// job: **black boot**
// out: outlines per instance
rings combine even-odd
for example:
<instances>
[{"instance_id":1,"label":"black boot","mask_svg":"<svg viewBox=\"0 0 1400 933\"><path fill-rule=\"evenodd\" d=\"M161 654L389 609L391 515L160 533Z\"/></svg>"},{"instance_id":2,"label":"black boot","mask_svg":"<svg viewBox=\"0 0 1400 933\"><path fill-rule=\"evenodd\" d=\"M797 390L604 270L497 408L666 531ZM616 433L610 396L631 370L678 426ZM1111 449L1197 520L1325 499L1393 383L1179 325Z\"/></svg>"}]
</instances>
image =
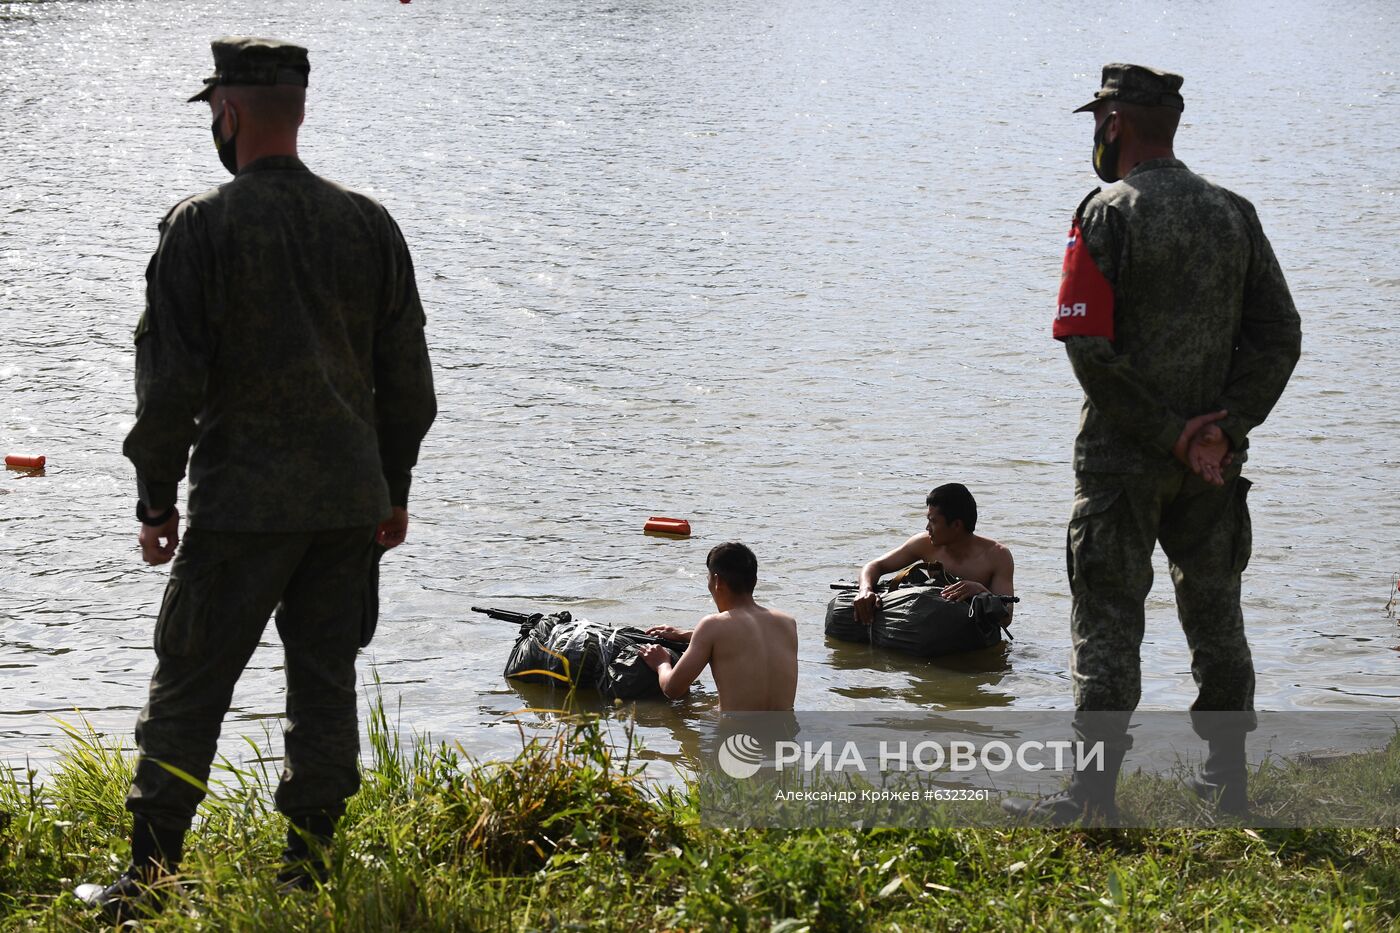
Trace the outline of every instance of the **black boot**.
<instances>
[{"instance_id":1,"label":"black boot","mask_svg":"<svg viewBox=\"0 0 1400 933\"><path fill-rule=\"evenodd\" d=\"M73 892L88 905L100 909L105 919L116 925L135 918L154 915L163 909L168 896L174 888L173 876L178 869L182 854L185 830L157 827L138 815L134 820L130 866L115 882L105 887L94 884L82 885Z\"/></svg>"},{"instance_id":2,"label":"black boot","mask_svg":"<svg viewBox=\"0 0 1400 933\"><path fill-rule=\"evenodd\" d=\"M1116 784L1126 749L1104 746L1103 770L1085 769L1075 771L1065 791L1039 798L1008 797L1001 801L1003 810L1017 819L1028 822L1058 826L1080 825L1115 825L1120 818L1116 803Z\"/></svg>"},{"instance_id":3,"label":"black boot","mask_svg":"<svg viewBox=\"0 0 1400 933\"><path fill-rule=\"evenodd\" d=\"M1201 799L1214 803L1220 814L1243 815L1248 812L1247 787L1247 770L1244 732L1212 738L1208 740L1209 754L1201 769L1186 779L1187 786Z\"/></svg>"},{"instance_id":4,"label":"black boot","mask_svg":"<svg viewBox=\"0 0 1400 933\"><path fill-rule=\"evenodd\" d=\"M277 882L283 890L311 890L326 883L330 875L330 857L336 819L323 814L290 816L286 844L282 854L282 867L277 876Z\"/></svg>"}]
</instances>

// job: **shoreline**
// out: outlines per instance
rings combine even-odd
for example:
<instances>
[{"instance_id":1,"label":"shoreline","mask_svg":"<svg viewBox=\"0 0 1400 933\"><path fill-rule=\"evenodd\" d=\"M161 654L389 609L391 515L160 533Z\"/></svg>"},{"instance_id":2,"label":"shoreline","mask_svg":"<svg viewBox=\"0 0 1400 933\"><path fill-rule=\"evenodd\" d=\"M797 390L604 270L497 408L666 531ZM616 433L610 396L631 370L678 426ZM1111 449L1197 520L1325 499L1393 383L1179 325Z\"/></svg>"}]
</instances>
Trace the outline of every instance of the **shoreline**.
<instances>
[{"instance_id":1,"label":"shoreline","mask_svg":"<svg viewBox=\"0 0 1400 933\"><path fill-rule=\"evenodd\" d=\"M658 788L638 778L636 757L612 750L597 719L581 718L548 739L532 739L512 761L476 762L453 745L407 740L392 731L381 700L373 707L363 783L343 821L331 883L315 892L281 895L272 883L285 822L272 809L268 778L248 769L222 770L219 796L203 804L180 877L183 893L164 915L141 926L152 929L313 929L333 920L336 929L534 929L574 924L590 929L1087 929L1113 924L1178 929L1222 922L1245 928L1367 929L1387 926L1400 918L1400 829L1041 829L1013 826L986 829L738 830L700 826L695 789ZM90 915L67 892L76 884L115 877L126 857L124 797L130 754L75 731L60 767L46 784L0 782L0 928L90 928ZM1308 766L1318 793L1355 779L1391 796L1400 776L1400 741L1347 778L1332 760ZM1126 807L1151 798L1153 778L1132 774L1119 791Z\"/></svg>"}]
</instances>

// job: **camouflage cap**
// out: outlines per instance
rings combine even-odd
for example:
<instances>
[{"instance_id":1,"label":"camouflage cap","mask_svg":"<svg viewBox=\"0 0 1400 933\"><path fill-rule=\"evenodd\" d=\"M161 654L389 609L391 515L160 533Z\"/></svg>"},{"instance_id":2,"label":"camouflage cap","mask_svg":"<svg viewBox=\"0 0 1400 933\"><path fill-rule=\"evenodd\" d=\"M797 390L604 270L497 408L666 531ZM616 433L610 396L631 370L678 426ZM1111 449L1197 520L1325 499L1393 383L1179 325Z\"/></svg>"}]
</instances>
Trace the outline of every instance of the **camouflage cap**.
<instances>
[{"instance_id":1,"label":"camouflage cap","mask_svg":"<svg viewBox=\"0 0 1400 933\"><path fill-rule=\"evenodd\" d=\"M273 85L282 84L307 87L310 68L306 48L276 40L247 37L224 37L212 41L211 45L215 66L214 74L204 80L205 88L190 98L189 102L208 100L217 85Z\"/></svg>"},{"instance_id":2,"label":"camouflage cap","mask_svg":"<svg viewBox=\"0 0 1400 933\"><path fill-rule=\"evenodd\" d=\"M1102 67L1102 87L1095 95L1095 99L1076 109L1076 113L1091 110L1103 101L1115 100L1152 107L1164 105L1183 112L1184 102L1179 90L1183 82L1182 76L1142 66L1130 64L1112 63Z\"/></svg>"}]
</instances>

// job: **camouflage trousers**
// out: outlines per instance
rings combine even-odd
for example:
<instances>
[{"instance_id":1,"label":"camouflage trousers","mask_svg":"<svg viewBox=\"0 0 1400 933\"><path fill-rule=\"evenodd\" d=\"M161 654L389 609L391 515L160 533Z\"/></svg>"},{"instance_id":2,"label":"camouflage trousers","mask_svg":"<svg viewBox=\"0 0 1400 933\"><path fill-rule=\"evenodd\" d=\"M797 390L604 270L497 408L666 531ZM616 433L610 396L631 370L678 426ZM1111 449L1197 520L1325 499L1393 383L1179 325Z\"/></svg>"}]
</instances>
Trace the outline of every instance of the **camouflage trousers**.
<instances>
[{"instance_id":1,"label":"camouflage trousers","mask_svg":"<svg viewBox=\"0 0 1400 933\"><path fill-rule=\"evenodd\" d=\"M1077 715L1075 725L1081 736L1125 744L1128 719L1141 697L1140 647L1144 636L1144 604L1153 582L1152 554L1158 541L1168 558L1178 614L1191 654L1191 671L1199 692L1191 708L1195 730L1203 737L1253 729L1254 672L1240 605L1241 575L1248 562L1252 545L1251 526L1246 500L1250 482L1232 470L1223 487L1212 486L1186 470L1175 466L1153 474L1077 473L1075 501L1067 535L1067 565L1072 597L1072 674ZM1251 711L1237 716L1210 715L1211 711Z\"/></svg>"},{"instance_id":2,"label":"camouflage trousers","mask_svg":"<svg viewBox=\"0 0 1400 933\"><path fill-rule=\"evenodd\" d=\"M183 538L168 581L153 638L158 662L135 730L140 757L126 806L156 826L187 829L205 792L162 762L203 784L207 781L222 723L236 684L274 612L285 655L286 701L285 761L274 802L287 816L324 815L338 817L359 785L355 656L372 631L377 611L377 578L372 527L305 533L246 533L190 529Z\"/></svg>"}]
</instances>

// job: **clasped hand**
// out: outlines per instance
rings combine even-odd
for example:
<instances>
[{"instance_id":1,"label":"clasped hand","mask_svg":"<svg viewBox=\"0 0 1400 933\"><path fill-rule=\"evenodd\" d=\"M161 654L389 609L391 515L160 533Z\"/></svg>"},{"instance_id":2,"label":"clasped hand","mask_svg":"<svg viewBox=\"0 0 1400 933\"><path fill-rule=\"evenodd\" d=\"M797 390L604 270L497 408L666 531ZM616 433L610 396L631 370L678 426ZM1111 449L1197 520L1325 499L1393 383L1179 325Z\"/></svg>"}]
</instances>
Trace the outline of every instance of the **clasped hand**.
<instances>
[{"instance_id":1,"label":"clasped hand","mask_svg":"<svg viewBox=\"0 0 1400 933\"><path fill-rule=\"evenodd\" d=\"M1216 412L1200 415L1187 421L1173 449L1173 455L1205 481L1216 486L1224 486L1224 471L1232 461L1229 439L1216 423L1228 415L1226 409Z\"/></svg>"},{"instance_id":2,"label":"clasped hand","mask_svg":"<svg viewBox=\"0 0 1400 933\"><path fill-rule=\"evenodd\" d=\"M142 558L148 565L157 566L169 562L174 556L180 540L180 516L178 510L172 510L171 516L163 525L157 526L142 524L138 536L138 542L142 552ZM146 514L151 514L148 508Z\"/></svg>"}]
</instances>

